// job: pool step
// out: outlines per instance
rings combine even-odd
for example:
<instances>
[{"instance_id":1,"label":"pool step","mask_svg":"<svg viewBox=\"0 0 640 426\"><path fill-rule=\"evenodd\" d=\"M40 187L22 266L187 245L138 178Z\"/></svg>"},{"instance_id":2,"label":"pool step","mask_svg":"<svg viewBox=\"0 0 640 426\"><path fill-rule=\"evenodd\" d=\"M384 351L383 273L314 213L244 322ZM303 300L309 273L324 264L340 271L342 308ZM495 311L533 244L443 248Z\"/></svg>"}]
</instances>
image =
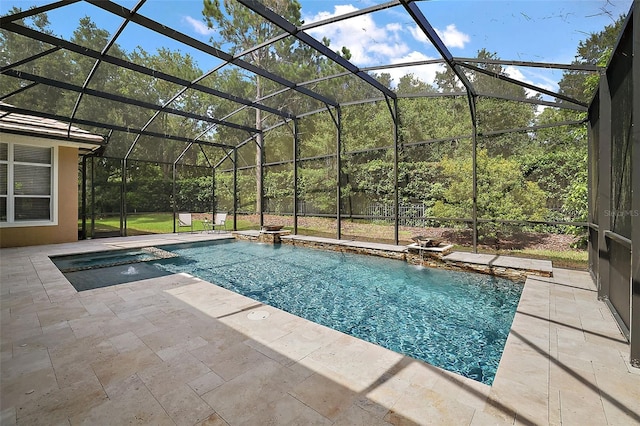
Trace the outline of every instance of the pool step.
<instances>
[{"instance_id":1,"label":"pool step","mask_svg":"<svg viewBox=\"0 0 640 426\"><path fill-rule=\"evenodd\" d=\"M149 246L151 247L144 247L140 249L155 256L157 258L153 260L160 259L165 259L178 257L178 255L174 253L161 249L157 247Z\"/></svg>"}]
</instances>

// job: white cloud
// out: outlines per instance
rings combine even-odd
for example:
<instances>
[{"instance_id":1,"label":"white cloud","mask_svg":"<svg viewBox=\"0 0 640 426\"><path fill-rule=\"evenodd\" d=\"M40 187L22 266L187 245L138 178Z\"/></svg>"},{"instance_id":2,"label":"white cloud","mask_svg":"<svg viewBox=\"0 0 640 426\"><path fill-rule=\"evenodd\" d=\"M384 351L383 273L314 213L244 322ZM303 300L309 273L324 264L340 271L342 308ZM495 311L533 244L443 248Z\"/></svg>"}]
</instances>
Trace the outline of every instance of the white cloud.
<instances>
[{"instance_id":1,"label":"white cloud","mask_svg":"<svg viewBox=\"0 0 640 426\"><path fill-rule=\"evenodd\" d=\"M435 78L436 72L443 71L445 67L441 64L433 64L431 65L426 65L412 66L400 68L394 68L382 71L390 74L393 79L394 87L400 80L400 78L407 74L412 74L417 78L426 83L433 84ZM392 58L390 62L392 64L398 64L403 63L425 61L435 59L420 52L414 51L400 57Z\"/></svg>"},{"instance_id":2,"label":"white cloud","mask_svg":"<svg viewBox=\"0 0 640 426\"><path fill-rule=\"evenodd\" d=\"M446 46L450 48L455 47L460 48L464 48L465 44L470 41L470 37L466 34L461 32L456 28L455 24L448 25L444 31L442 31L436 28L435 30Z\"/></svg>"},{"instance_id":3,"label":"white cloud","mask_svg":"<svg viewBox=\"0 0 640 426\"><path fill-rule=\"evenodd\" d=\"M435 28L436 33L447 47L448 48L464 48L466 43L470 42L470 36L458 30L454 24L449 24L444 31ZM417 25L409 28L410 34L418 41L424 43L429 43L428 39L422 30Z\"/></svg>"},{"instance_id":4,"label":"white cloud","mask_svg":"<svg viewBox=\"0 0 640 426\"><path fill-rule=\"evenodd\" d=\"M402 25L395 23L391 23L384 26L379 26L370 15L364 15L309 30L309 34L319 39L326 37L331 41L331 49L338 50L345 46L349 49L352 55L351 60L354 64L361 66L376 65L382 63L388 63L391 56L403 55L408 53L410 49L402 39L401 33L403 29ZM304 17L304 21L308 23L326 19L331 17L359 10L351 5L336 5L333 12L324 11L312 16Z\"/></svg>"},{"instance_id":5,"label":"white cloud","mask_svg":"<svg viewBox=\"0 0 640 426\"><path fill-rule=\"evenodd\" d=\"M400 23L390 23L385 26L385 28L389 31L391 31L397 33L401 31L403 27L402 26Z\"/></svg>"},{"instance_id":6,"label":"white cloud","mask_svg":"<svg viewBox=\"0 0 640 426\"><path fill-rule=\"evenodd\" d=\"M409 27L409 31L410 33L414 38L416 40L422 43L430 43L427 37L423 31L416 25L412 27Z\"/></svg>"},{"instance_id":7,"label":"white cloud","mask_svg":"<svg viewBox=\"0 0 640 426\"><path fill-rule=\"evenodd\" d=\"M516 80L537 86L544 89L556 92L560 89L559 88L557 81L538 73L527 70L527 74L530 75L536 79L536 82L526 76L521 70L513 66L506 66L503 70L504 74ZM526 95L530 97L538 94L538 92L527 88L525 88ZM536 109L536 113L539 114L547 108L546 106L538 105ZM554 98L543 94L542 97L543 100L553 101Z\"/></svg>"},{"instance_id":8,"label":"white cloud","mask_svg":"<svg viewBox=\"0 0 640 426\"><path fill-rule=\"evenodd\" d=\"M320 40L324 37L330 39L331 43L330 47L336 51L345 46L349 49L352 55L351 62L362 67L384 64L396 64L434 59L421 51L421 46L412 47L413 39L417 40L430 46L428 39L417 26L408 26L398 22L390 22L383 24L376 23L371 15L363 15L309 30L309 34ZM434 81L436 72L443 70L443 65L439 64L397 68L376 71L390 74L393 80L394 85L398 83L401 77L410 73L421 80L432 85ZM436 30L445 43L450 47L456 47L463 48L471 38L457 29L455 25L451 24L443 31ZM352 5L337 5L332 12L324 11L312 16L302 17L306 23L315 22L359 10Z\"/></svg>"},{"instance_id":9,"label":"white cloud","mask_svg":"<svg viewBox=\"0 0 640 426\"><path fill-rule=\"evenodd\" d=\"M558 87L557 83L548 78L538 75L539 81L534 81L524 75L524 73L519 69L513 66L506 66L503 70L504 74L505 74L513 79L539 87L548 90L553 91L557 91ZM525 88L527 96L534 96L537 92L530 89Z\"/></svg>"},{"instance_id":10,"label":"white cloud","mask_svg":"<svg viewBox=\"0 0 640 426\"><path fill-rule=\"evenodd\" d=\"M195 32L202 35L212 35L216 30L210 28L202 21L196 19L190 16L183 16L183 22L187 23L191 28Z\"/></svg>"}]
</instances>

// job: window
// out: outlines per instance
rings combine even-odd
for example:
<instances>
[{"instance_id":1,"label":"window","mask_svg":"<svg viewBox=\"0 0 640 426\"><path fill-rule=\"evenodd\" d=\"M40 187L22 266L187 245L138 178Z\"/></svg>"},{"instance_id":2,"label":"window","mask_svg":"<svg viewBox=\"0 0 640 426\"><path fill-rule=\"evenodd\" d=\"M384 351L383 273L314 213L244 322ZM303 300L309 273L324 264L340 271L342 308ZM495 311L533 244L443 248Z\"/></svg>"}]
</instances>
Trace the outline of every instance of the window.
<instances>
[{"instance_id":1,"label":"window","mask_svg":"<svg viewBox=\"0 0 640 426\"><path fill-rule=\"evenodd\" d=\"M0 143L0 224L4 226L49 225L55 224L54 173L56 151L54 147L11 143Z\"/></svg>"}]
</instances>

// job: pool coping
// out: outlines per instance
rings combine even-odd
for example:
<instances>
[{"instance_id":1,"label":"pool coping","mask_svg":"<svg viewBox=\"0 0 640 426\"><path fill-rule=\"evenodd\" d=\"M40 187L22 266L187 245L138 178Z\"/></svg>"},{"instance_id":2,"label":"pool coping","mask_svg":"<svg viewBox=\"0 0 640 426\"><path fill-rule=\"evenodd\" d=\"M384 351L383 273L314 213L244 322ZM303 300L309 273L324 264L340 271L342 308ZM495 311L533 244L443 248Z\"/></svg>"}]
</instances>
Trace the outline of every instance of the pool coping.
<instances>
[{"instance_id":1,"label":"pool coping","mask_svg":"<svg viewBox=\"0 0 640 426\"><path fill-rule=\"evenodd\" d=\"M522 258L510 256L461 252L450 252L451 246L431 248L420 247L415 244L405 245L398 245L352 240L346 240L321 237L298 235L280 235L281 243L313 248L377 256L406 261L419 266L438 267L454 270L469 271L488 274L502 277L521 282L525 281L528 276L534 276L551 277L553 272L552 261ZM232 233L236 239L266 242L260 239L261 231L252 230L250 231L236 231Z\"/></svg>"},{"instance_id":2,"label":"pool coping","mask_svg":"<svg viewBox=\"0 0 640 426\"><path fill-rule=\"evenodd\" d=\"M340 334L189 276L177 275L77 293L47 256L149 245L145 238L128 238L1 250L2 344L2 424L28 422L29 414L41 419L105 420L133 415L131 404L170 419L193 419L203 411L222 424L242 422L254 414L264 419L282 419L290 413L325 423L353 423L363 419L369 424L412 423L517 424L627 424L639 420L640 373L628 364L628 346L605 304L599 300L589 273L554 268L554 277L528 277L495 379L491 387L479 383ZM220 345L223 335L209 336L206 330L223 321L232 337L240 332L247 340L232 347L251 352L239 356L233 348L225 365L250 369L235 378L215 379L216 388L201 394L192 392L216 374L206 373L196 381L181 367L210 344ZM156 387L149 373L161 366L172 374L171 386L185 385L189 395ZM73 375L69 377L56 354L68 344L75 348L69 355L76 361L85 350L94 364L72 361ZM153 246L207 240L215 237L165 235L152 238ZM270 312L273 321L285 319L293 326L282 328L278 322L247 322L247 311L257 309ZM311 374L283 389L282 374ZM170 334L189 312L187 333ZM176 346L154 346L153 341L162 337ZM239 396L248 392L260 398L247 402ZM170 355L180 355L180 364L172 364ZM166 327L152 327L148 319L154 319ZM268 395L277 395L272 404L262 400ZM254 369L242 360L256 360ZM301 350L308 351L323 343L303 358ZM182 412L172 401L182 401ZM94 345L79 344L90 338ZM294 344L293 335L303 339Z\"/></svg>"}]
</instances>

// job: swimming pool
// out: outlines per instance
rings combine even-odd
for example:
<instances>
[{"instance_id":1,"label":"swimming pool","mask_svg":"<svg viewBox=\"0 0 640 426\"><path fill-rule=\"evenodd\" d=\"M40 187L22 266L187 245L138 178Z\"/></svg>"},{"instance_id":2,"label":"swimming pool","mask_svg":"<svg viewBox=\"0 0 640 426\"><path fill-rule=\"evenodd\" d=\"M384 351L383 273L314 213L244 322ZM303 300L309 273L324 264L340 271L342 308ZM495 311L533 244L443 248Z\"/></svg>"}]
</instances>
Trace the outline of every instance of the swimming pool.
<instances>
[{"instance_id":1,"label":"swimming pool","mask_svg":"<svg viewBox=\"0 0 640 426\"><path fill-rule=\"evenodd\" d=\"M151 252L140 249L131 249L129 250L120 250L93 252L89 254L73 255L52 256L51 259L58 268L63 272L73 272L92 269L130 264L157 259Z\"/></svg>"},{"instance_id":2,"label":"swimming pool","mask_svg":"<svg viewBox=\"0 0 640 426\"><path fill-rule=\"evenodd\" d=\"M493 381L522 290L521 284L493 276L412 266L400 261L361 255L301 248L288 245L270 245L239 241L235 242L201 243L161 247L179 257L150 262L171 273L185 272L233 291L315 322L490 385Z\"/></svg>"},{"instance_id":3,"label":"swimming pool","mask_svg":"<svg viewBox=\"0 0 640 426\"><path fill-rule=\"evenodd\" d=\"M139 249L131 249L104 251L70 255L50 256L51 260L65 276L77 291L89 290L169 275L168 271L150 264L151 260L157 260L170 255L163 255L163 251L153 247Z\"/></svg>"}]
</instances>

